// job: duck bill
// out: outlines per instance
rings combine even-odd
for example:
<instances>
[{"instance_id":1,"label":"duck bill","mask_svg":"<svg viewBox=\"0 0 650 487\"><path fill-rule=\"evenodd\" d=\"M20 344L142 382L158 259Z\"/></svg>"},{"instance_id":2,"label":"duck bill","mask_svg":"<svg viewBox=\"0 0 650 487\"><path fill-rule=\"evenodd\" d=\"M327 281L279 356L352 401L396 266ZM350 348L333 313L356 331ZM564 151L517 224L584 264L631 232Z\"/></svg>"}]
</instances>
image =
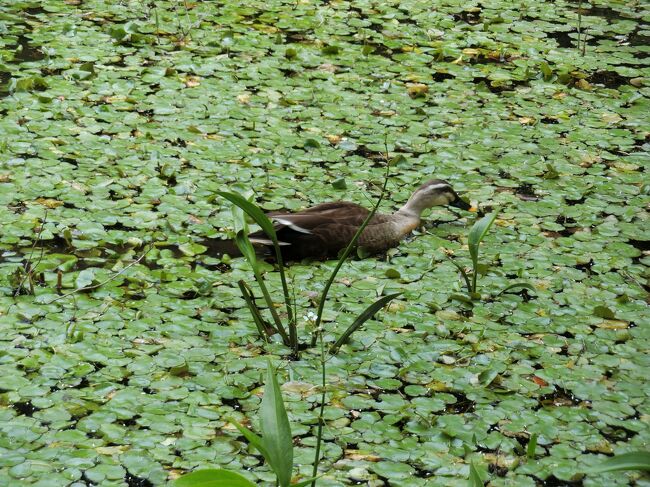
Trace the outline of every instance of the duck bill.
<instances>
[{"instance_id":1,"label":"duck bill","mask_svg":"<svg viewBox=\"0 0 650 487\"><path fill-rule=\"evenodd\" d=\"M471 206L471 205L466 202L459 197L458 197L453 201L448 204L452 206L459 208L466 211L470 210Z\"/></svg>"}]
</instances>

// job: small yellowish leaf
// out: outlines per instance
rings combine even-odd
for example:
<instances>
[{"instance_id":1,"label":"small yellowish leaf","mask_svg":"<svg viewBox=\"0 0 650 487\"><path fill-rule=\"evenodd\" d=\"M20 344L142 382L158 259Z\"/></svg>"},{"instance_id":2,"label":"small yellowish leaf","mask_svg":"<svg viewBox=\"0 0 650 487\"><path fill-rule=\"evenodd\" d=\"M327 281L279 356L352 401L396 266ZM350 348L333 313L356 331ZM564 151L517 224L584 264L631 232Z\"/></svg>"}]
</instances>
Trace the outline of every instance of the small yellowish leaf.
<instances>
[{"instance_id":1,"label":"small yellowish leaf","mask_svg":"<svg viewBox=\"0 0 650 487\"><path fill-rule=\"evenodd\" d=\"M34 202L41 205L47 207L45 208L53 209L63 205L64 203L61 201L55 199L47 198L37 198Z\"/></svg>"}]
</instances>

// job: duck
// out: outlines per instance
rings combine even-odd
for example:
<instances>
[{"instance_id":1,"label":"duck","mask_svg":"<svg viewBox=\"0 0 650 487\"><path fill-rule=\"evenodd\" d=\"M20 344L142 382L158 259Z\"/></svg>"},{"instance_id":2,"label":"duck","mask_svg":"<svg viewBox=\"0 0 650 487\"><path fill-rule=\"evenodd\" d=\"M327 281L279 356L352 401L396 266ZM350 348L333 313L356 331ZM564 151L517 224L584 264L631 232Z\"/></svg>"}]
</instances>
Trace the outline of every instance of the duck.
<instances>
[{"instance_id":1,"label":"duck","mask_svg":"<svg viewBox=\"0 0 650 487\"><path fill-rule=\"evenodd\" d=\"M273 223L282 254L283 260L297 261L307 258L321 260L336 257L349 243L370 212L362 206L348 201L337 201L319 204L297 212L271 212L266 214ZM449 182L441 179L433 179L419 186L404 205L392 214L375 213L359 237L357 246L363 248L367 255L377 254L397 246L408 235L420 225L422 212L432 207L449 205L467 211L473 208L457 194ZM254 245L264 247L269 251L273 244L269 237L262 230L249 234L249 239Z\"/></svg>"}]
</instances>

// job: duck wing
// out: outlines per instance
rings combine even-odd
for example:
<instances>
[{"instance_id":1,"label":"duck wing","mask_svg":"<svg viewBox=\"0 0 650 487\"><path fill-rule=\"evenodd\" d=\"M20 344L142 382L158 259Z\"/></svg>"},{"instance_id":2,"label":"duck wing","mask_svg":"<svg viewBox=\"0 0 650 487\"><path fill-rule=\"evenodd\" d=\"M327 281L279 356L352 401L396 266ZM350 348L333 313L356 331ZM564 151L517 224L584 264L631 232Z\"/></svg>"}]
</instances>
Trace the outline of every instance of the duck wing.
<instances>
[{"instance_id":1,"label":"duck wing","mask_svg":"<svg viewBox=\"0 0 650 487\"><path fill-rule=\"evenodd\" d=\"M283 254L291 259L301 259L307 257L323 258L330 256L334 256L350 242L359 227L370 212L362 206L349 202L332 202L317 205L295 213L273 212L266 214L273 222L280 244L283 248ZM263 231L258 231L249 235L251 242L264 245L272 245L271 241ZM370 224L383 223L385 216L376 214Z\"/></svg>"}]
</instances>

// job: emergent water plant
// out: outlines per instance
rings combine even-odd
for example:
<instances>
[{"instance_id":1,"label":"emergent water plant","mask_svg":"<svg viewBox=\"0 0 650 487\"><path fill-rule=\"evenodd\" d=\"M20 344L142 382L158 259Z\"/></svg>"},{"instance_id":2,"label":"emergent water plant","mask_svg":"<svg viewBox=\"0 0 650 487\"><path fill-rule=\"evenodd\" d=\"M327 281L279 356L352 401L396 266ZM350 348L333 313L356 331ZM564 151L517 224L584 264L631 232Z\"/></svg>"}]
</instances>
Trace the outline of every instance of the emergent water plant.
<instances>
[{"instance_id":1,"label":"emergent water plant","mask_svg":"<svg viewBox=\"0 0 650 487\"><path fill-rule=\"evenodd\" d=\"M271 315L272 323L265 319L262 310L257 306L251 286L243 280L238 281L238 285L260 335L265 341L269 341L274 334L279 334L284 345L290 347L297 357L300 346L298 339L295 304L291 299L279 242L272 222L261 209L238 193L228 192L218 192L217 194L227 199L241 209L265 232L273 244L274 254L281 283L287 317L286 327L277 310L261 268L255 249L249 239L245 228L237 233L235 241L239 249L250 265L265 303ZM380 196L372 209L340 256L335 267L325 284L321 294L314 322L314 328L310 345L315 346L320 328L324 308L330 288L343 264L355 247L360 236L376 212L385 195L388 178L388 166ZM341 335L330 351L334 354L346 340L381 308L402 293L394 293L381 297L365 309Z\"/></svg>"},{"instance_id":2,"label":"emergent water plant","mask_svg":"<svg viewBox=\"0 0 650 487\"><path fill-rule=\"evenodd\" d=\"M480 299L480 295L478 292L478 276L482 268L489 269L489 265L479 261L479 252L481 243L487 235L498 214L498 210L484 216L473 224L468 235L468 247L472 264L472 268L469 272L453 259L451 261L459 271L465 283L467 291L471 299ZM520 282L509 285L497 294L501 294L508 290L515 288L525 288L532 291L536 291L530 283Z\"/></svg>"},{"instance_id":3,"label":"emergent water plant","mask_svg":"<svg viewBox=\"0 0 650 487\"><path fill-rule=\"evenodd\" d=\"M479 271L479 251L481 242L485 237L496 218L498 213L496 211L482 217L480 220L476 221L470 230L468 237L468 245L473 269L469 272L454 260L450 261L456 266L464 280L469 294L473 298L477 298L477 282Z\"/></svg>"},{"instance_id":4,"label":"emergent water plant","mask_svg":"<svg viewBox=\"0 0 650 487\"><path fill-rule=\"evenodd\" d=\"M262 436L256 434L235 420L230 420L249 442L254 447L260 452L276 475L276 484L280 487L303 487L316 479L312 478L292 484L291 479L293 471L293 441L289 421L274 367L268 360L265 387L260 409L260 428ZM237 473L222 469L206 469L193 472L176 479L175 487L252 487L256 485Z\"/></svg>"}]
</instances>

